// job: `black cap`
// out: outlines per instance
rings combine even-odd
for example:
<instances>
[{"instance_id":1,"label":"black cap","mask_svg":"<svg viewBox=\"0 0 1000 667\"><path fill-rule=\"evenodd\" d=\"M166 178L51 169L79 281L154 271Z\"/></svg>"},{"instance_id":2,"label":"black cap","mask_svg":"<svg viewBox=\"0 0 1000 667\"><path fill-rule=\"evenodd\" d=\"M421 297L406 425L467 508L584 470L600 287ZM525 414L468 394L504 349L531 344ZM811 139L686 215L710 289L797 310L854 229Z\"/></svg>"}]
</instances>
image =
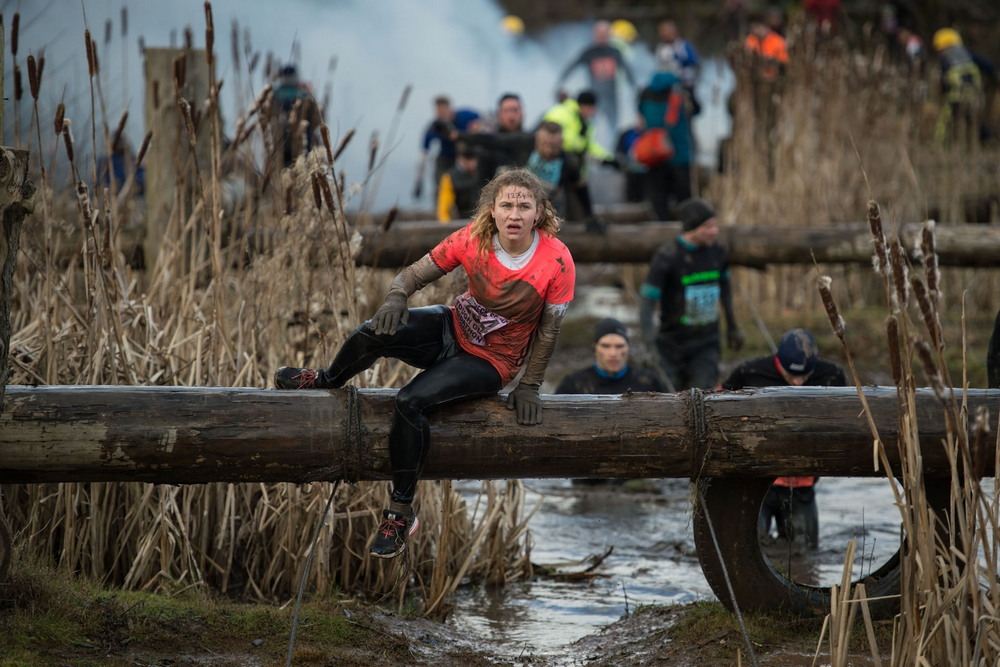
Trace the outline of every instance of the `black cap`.
<instances>
[{"instance_id":1,"label":"black cap","mask_svg":"<svg viewBox=\"0 0 1000 667\"><path fill-rule=\"evenodd\" d=\"M594 329L594 342L596 343L604 336L610 334L616 334L622 336L629 343L627 328L620 320L612 318L605 318L596 323Z\"/></svg>"},{"instance_id":2,"label":"black cap","mask_svg":"<svg viewBox=\"0 0 1000 667\"><path fill-rule=\"evenodd\" d=\"M683 231L690 231L695 229L708 220L716 216L715 211L703 200L699 198L690 198L677 205L676 212L683 225Z\"/></svg>"},{"instance_id":3,"label":"black cap","mask_svg":"<svg viewBox=\"0 0 1000 667\"><path fill-rule=\"evenodd\" d=\"M812 334L807 330L799 328L786 332L782 337L778 347L777 357L783 368L792 375L807 375L815 369L817 361L818 347Z\"/></svg>"},{"instance_id":4,"label":"black cap","mask_svg":"<svg viewBox=\"0 0 1000 667\"><path fill-rule=\"evenodd\" d=\"M597 101L596 95L590 90L585 90L578 94L577 101L579 105L596 105Z\"/></svg>"}]
</instances>

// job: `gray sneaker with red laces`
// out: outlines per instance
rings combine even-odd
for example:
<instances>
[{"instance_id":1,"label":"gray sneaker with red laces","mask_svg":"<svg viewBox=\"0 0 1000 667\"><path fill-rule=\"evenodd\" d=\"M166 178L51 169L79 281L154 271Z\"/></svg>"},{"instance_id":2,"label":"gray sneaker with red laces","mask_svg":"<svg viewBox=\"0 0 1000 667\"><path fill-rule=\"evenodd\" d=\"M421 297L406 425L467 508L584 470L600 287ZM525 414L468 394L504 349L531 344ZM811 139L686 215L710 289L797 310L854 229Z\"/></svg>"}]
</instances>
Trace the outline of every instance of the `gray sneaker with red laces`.
<instances>
[{"instance_id":1,"label":"gray sneaker with red laces","mask_svg":"<svg viewBox=\"0 0 1000 667\"><path fill-rule=\"evenodd\" d=\"M320 389L331 388L325 381L323 370L318 371L309 369L283 366L276 371L274 378L275 388L283 390Z\"/></svg>"},{"instance_id":2,"label":"gray sneaker with red laces","mask_svg":"<svg viewBox=\"0 0 1000 667\"><path fill-rule=\"evenodd\" d=\"M382 558L394 558L405 550L407 537L413 534L419 528L419 521L415 514L408 515L388 509L383 509L383 519L378 528L376 537L370 549L370 553L373 557Z\"/></svg>"}]
</instances>

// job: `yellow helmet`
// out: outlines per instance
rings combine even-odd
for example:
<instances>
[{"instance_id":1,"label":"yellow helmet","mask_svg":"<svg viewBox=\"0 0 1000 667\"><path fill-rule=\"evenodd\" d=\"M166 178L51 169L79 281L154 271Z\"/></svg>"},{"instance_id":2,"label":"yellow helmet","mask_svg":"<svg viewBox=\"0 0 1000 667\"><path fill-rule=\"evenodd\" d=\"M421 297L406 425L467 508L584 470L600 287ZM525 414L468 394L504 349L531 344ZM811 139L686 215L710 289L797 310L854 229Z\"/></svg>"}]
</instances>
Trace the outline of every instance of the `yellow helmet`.
<instances>
[{"instance_id":1,"label":"yellow helmet","mask_svg":"<svg viewBox=\"0 0 1000 667\"><path fill-rule=\"evenodd\" d=\"M634 24L627 20L623 19L619 19L612 22L610 28L610 32L613 37L618 39L627 43L631 43L636 39L638 32Z\"/></svg>"},{"instance_id":2,"label":"yellow helmet","mask_svg":"<svg viewBox=\"0 0 1000 667\"><path fill-rule=\"evenodd\" d=\"M932 40L933 46L936 51L941 51L950 47L962 45L962 40L958 32L950 28L942 28L935 32Z\"/></svg>"},{"instance_id":3,"label":"yellow helmet","mask_svg":"<svg viewBox=\"0 0 1000 667\"><path fill-rule=\"evenodd\" d=\"M507 32L513 35L519 35L523 33L525 28L523 20L519 17L515 15L506 15L501 22L501 27Z\"/></svg>"}]
</instances>

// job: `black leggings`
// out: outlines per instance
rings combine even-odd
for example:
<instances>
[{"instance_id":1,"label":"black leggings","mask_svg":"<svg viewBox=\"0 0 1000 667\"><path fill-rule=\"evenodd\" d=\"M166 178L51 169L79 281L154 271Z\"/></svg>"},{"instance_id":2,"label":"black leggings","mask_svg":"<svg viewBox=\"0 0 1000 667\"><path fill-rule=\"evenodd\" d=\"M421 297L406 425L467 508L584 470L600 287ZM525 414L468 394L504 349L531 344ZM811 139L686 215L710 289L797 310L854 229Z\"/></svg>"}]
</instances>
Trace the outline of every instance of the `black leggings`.
<instances>
[{"instance_id":1,"label":"black leggings","mask_svg":"<svg viewBox=\"0 0 1000 667\"><path fill-rule=\"evenodd\" d=\"M391 357L423 370L397 392L389 442L390 461L393 471L392 501L405 504L412 503L417 482L422 472L429 446L430 429L426 414L435 409L454 402L496 394L503 386L499 373L488 361L463 351L455 340L450 309L444 305L410 309L408 322L393 334L377 335L370 329L370 319L358 327L342 346L329 368L324 371L324 381L335 387L343 386L350 378L369 368L380 358Z\"/></svg>"}]
</instances>

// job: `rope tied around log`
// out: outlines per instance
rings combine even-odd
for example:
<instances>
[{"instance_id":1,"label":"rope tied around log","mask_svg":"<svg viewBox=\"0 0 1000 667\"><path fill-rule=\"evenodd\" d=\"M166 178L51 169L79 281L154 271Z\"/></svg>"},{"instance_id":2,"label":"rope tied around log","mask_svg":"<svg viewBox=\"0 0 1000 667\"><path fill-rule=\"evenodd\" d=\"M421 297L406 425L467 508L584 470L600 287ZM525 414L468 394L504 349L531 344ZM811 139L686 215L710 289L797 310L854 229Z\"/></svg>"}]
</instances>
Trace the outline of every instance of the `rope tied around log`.
<instances>
[{"instance_id":1,"label":"rope tied around log","mask_svg":"<svg viewBox=\"0 0 1000 667\"><path fill-rule=\"evenodd\" d=\"M687 426L691 443L691 476L689 480L693 483L697 483L706 464L709 453L709 432L706 414L705 392L697 388L693 388L688 391L686 398L687 410Z\"/></svg>"},{"instance_id":2,"label":"rope tied around log","mask_svg":"<svg viewBox=\"0 0 1000 667\"><path fill-rule=\"evenodd\" d=\"M363 445L362 441L363 429L361 421L361 408L358 390L355 386L344 386L345 398L343 424L343 437L345 441L342 450L346 455L343 464L343 479L349 483L355 483L361 478L362 468Z\"/></svg>"}]
</instances>

